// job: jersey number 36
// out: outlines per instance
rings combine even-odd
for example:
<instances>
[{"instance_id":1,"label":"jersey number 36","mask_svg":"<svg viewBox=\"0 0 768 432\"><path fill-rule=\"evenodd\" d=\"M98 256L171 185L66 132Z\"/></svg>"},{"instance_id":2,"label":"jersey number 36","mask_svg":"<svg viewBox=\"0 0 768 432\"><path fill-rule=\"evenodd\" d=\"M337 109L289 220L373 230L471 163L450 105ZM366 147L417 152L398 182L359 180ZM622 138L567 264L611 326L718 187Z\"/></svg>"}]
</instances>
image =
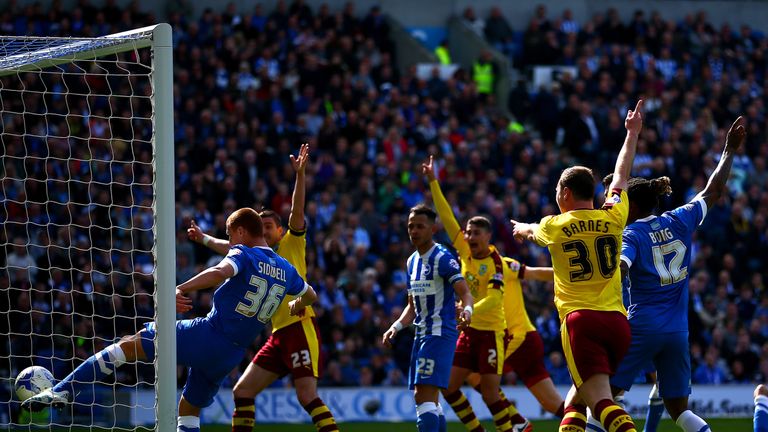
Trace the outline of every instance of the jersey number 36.
<instances>
[{"instance_id":1,"label":"jersey number 36","mask_svg":"<svg viewBox=\"0 0 768 432\"><path fill-rule=\"evenodd\" d=\"M237 312L249 318L258 314L257 319L265 324L270 319L277 309L281 301L281 297L285 291L285 287L275 283L270 289L266 280L256 276L251 276L249 283L252 286L256 287L256 291L246 291L245 298L249 303L239 302L236 308Z\"/></svg>"}]
</instances>

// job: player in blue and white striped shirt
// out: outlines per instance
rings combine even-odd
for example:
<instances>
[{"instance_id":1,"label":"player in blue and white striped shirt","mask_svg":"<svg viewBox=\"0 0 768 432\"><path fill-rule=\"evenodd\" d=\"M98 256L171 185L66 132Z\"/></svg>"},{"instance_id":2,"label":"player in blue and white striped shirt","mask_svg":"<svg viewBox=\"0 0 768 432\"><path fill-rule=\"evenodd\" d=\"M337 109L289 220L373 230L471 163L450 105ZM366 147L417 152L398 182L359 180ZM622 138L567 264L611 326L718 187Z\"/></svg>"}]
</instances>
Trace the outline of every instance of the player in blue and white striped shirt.
<instances>
[{"instance_id":1,"label":"player in blue and white striped shirt","mask_svg":"<svg viewBox=\"0 0 768 432\"><path fill-rule=\"evenodd\" d=\"M419 432L444 432L446 428L445 418L438 403L439 390L448 386L458 334L454 291L461 301L458 329L469 325L472 313L473 300L466 282L462 276L459 263L449 250L442 245L434 242L432 236L437 230L435 223L437 215L432 209L422 204L411 209L408 220L408 231L411 242L417 249L407 260L408 282L408 304L397 321L384 334L383 343L388 346L392 338L405 326L413 322L416 328L409 375L409 387L414 390L417 412L417 425Z\"/></svg>"}]
</instances>

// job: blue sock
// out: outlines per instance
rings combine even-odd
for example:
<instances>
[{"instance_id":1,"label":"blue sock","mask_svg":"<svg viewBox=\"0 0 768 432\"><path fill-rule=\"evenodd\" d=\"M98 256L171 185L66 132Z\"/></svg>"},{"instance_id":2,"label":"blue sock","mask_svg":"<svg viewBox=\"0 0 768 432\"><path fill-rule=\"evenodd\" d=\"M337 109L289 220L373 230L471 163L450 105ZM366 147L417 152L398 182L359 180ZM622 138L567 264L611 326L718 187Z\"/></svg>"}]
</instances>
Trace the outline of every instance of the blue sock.
<instances>
[{"instance_id":1,"label":"blue sock","mask_svg":"<svg viewBox=\"0 0 768 432\"><path fill-rule=\"evenodd\" d=\"M94 383L102 380L115 372L116 368L120 366L126 362L125 354L119 346L113 344L90 357L60 382L53 387L53 390L58 392L65 391L69 392L71 400L82 390L89 386L92 387Z\"/></svg>"},{"instance_id":2,"label":"blue sock","mask_svg":"<svg viewBox=\"0 0 768 432\"><path fill-rule=\"evenodd\" d=\"M177 432L200 432L200 428L198 427L185 426L179 425L177 428Z\"/></svg>"},{"instance_id":3,"label":"blue sock","mask_svg":"<svg viewBox=\"0 0 768 432\"><path fill-rule=\"evenodd\" d=\"M654 385L650 394L649 393L648 408L644 430L646 432L656 432L665 408L664 409L663 401L658 392L658 386Z\"/></svg>"},{"instance_id":4,"label":"blue sock","mask_svg":"<svg viewBox=\"0 0 768 432\"><path fill-rule=\"evenodd\" d=\"M753 424L754 432L768 432L768 396L760 395L755 398L755 408L754 413Z\"/></svg>"},{"instance_id":5,"label":"blue sock","mask_svg":"<svg viewBox=\"0 0 768 432\"><path fill-rule=\"evenodd\" d=\"M426 402L416 406L417 414L417 428L419 432L439 432L440 428L440 423L437 406L434 402Z\"/></svg>"},{"instance_id":6,"label":"blue sock","mask_svg":"<svg viewBox=\"0 0 768 432\"><path fill-rule=\"evenodd\" d=\"M442 409L441 405L439 403L437 404L438 414L439 426L438 428L439 432L447 432L447 424L445 416Z\"/></svg>"}]
</instances>

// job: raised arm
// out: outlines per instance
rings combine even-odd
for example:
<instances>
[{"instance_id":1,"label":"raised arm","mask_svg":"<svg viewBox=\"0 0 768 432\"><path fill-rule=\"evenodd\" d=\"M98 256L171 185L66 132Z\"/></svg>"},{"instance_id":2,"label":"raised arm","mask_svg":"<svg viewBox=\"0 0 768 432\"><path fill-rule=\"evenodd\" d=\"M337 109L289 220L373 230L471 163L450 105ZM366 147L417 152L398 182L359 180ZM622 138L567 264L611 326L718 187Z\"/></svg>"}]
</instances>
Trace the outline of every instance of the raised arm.
<instances>
[{"instance_id":1,"label":"raised arm","mask_svg":"<svg viewBox=\"0 0 768 432\"><path fill-rule=\"evenodd\" d=\"M219 239L204 233L196 223L192 219L190 226L187 230L187 234L189 239L198 243L200 243L221 255L226 255L230 247L228 240Z\"/></svg>"},{"instance_id":2,"label":"raised arm","mask_svg":"<svg viewBox=\"0 0 768 432\"><path fill-rule=\"evenodd\" d=\"M422 164L422 173L427 177L434 205L446 231L453 244L462 256L468 254L469 248L463 236L462 231L450 205L443 194L438 181L435 176L434 171L433 156L430 156L428 163Z\"/></svg>"},{"instance_id":3,"label":"raised arm","mask_svg":"<svg viewBox=\"0 0 768 432\"><path fill-rule=\"evenodd\" d=\"M306 168L309 158L309 144L306 143L301 146L298 156L290 155L291 164L296 172L295 186L293 190L291 212L289 218L288 225L289 229L295 231L303 231L305 228L305 221L304 216L306 185L305 174Z\"/></svg>"},{"instance_id":4,"label":"raised arm","mask_svg":"<svg viewBox=\"0 0 768 432\"><path fill-rule=\"evenodd\" d=\"M707 207L711 207L718 201L725 191L727 181L729 177L734 157L739 148L743 145L746 135L743 118L739 116L729 129L726 139L725 146L720 160L716 168L710 177L704 190L695 197L704 199Z\"/></svg>"},{"instance_id":5,"label":"raised arm","mask_svg":"<svg viewBox=\"0 0 768 432\"><path fill-rule=\"evenodd\" d=\"M625 120L625 125L627 132L624 144L618 156L615 167L613 179L609 189L626 189L628 180L630 176L633 163L636 151L637 143L642 126L642 117L641 110L643 106L643 101L641 98L637 103L635 110L629 110Z\"/></svg>"}]
</instances>

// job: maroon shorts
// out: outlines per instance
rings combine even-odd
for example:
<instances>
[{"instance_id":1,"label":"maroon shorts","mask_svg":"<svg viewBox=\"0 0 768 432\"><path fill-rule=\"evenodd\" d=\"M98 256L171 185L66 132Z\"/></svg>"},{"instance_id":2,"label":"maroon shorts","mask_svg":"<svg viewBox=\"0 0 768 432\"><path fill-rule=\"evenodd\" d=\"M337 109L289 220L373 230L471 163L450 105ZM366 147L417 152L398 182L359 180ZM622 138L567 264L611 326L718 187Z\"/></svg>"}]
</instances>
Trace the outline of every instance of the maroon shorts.
<instances>
[{"instance_id":1,"label":"maroon shorts","mask_svg":"<svg viewBox=\"0 0 768 432\"><path fill-rule=\"evenodd\" d=\"M542 380L550 377L544 364L544 347L542 339L537 331L530 331L517 337L523 339L522 342L516 341L514 335L510 336L507 351L507 355L504 365L503 371L505 374L513 371L525 384L528 389ZM517 344L516 349L511 350L509 349Z\"/></svg>"},{"instance_id":2,"label":"maroon shorts","mask_svg":"<svg viewBox=\"0 0 768 432\"><path fill-rule=\"evenodd\" d=\"M266 370L282 377L290 373L293 379L308 377L313 377L317 378L322 371L320 357L320 344L319 333L316 318L310 320L304 319L280 329L270 336L253 359L253 363Z\"/></svg>"},{"instance_id":3,"label":"maroon shorts","mask_svg":"<svg viewBox=\"0 0 768 432\"><path fill-rule=\"evenodd\" d=\"M453 364L454 366L464 368L482 374L502 374L503 359L505 351L504 338L504 331L480 330L474 329L470 327L465 329L461 332L457 341Z\"/></svg>"},{"instance_id":4,"label":"maroon shorts","mask_svg":"<svg viewBox=\"0 0 768 432\"><path fill-rule=\"evenodd\" d=\"M613 375L628 349L631 341L631 333L627 318L621 312L611 311L578 310L568 314L561 324L561 338L568 369L577 388L593 375L600 374Z\"/></svg>"}]
</instances>

